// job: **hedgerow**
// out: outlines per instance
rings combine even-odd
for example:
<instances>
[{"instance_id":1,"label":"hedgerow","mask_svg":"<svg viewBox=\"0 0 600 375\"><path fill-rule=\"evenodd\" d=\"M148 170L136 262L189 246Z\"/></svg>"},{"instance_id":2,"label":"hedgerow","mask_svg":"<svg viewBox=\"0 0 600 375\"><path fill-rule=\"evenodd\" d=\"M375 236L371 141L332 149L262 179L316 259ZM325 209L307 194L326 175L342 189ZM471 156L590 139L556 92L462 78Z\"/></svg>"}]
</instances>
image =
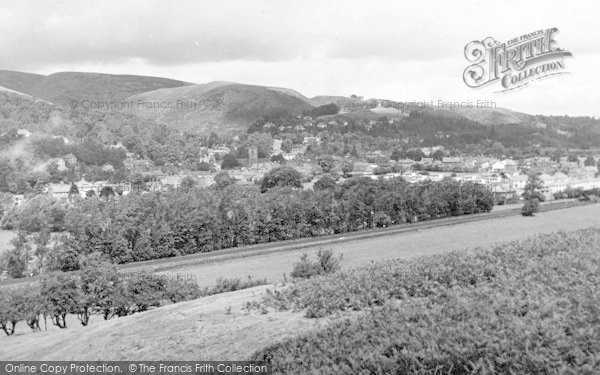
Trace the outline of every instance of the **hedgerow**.
<instances>
[{"instance_id":1,"label":"hedgerow","mask_svg":"<svg viewBox=\"0 0 600 375\"><path fill-rule=\"evenodd\" d=\"M569 234L558 233L483 249L388 264L380 264L296 283L270 295L264 303L283 309L304 309L310 317L330 315L343 310L366 310L357 316L336 321L324 330L310 333L278 343L263 349L253 355L254 359L265 359L273 362L275 373L298 374L312 373L327 374L370 373L452 374L599 373L600 366L600 229L590 229Z\"/></svg>"}]
</instances>

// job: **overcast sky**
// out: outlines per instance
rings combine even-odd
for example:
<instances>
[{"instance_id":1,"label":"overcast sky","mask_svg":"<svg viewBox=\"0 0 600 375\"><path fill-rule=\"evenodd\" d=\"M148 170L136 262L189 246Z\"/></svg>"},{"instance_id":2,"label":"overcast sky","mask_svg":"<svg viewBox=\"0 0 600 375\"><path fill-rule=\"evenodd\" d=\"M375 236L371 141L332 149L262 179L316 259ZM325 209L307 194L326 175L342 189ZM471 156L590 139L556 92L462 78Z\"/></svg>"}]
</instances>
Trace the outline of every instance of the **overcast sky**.
<instances>
[{"instance_id":1,"label":"overcast sky","mask_svg":"<svg viewBox=\"0 0 600 375\"><path fill-rule=\"evenodd\" d=\"M462 101L491 100L499 106L535 114L600 115L600 3L593 1L450 1L437 3L426 1L244 1L217 0L213 1L0 1L0 68L46 74L62 71L81 71L162 76L197 83L219 80L294 88L306 96L325 95L358 95L402 101ZM462 80L463 70L469 65L463 54L466 43L490 36L505 41L533 31L557 26L560 31L556 38L559 46L572 52L575 57L565 60L569 74L543 79L514 92L494 93L500 89L498 83L482 89L470 89Z\"/></svg>"}]
</instances>

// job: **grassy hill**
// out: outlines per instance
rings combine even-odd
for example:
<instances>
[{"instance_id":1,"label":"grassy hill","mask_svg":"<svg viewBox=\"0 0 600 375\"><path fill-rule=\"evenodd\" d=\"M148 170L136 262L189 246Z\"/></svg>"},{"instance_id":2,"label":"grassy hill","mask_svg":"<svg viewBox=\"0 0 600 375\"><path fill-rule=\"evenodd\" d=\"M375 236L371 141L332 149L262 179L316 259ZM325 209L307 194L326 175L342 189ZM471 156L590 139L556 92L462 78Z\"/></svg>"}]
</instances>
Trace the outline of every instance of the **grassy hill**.
<instances>
[{"instance_id":1,"label":"grassy hill","mask_svg":"<svg viewBox=\"0 0 600 375\"><path fill-rule=\"evenodd\" d=\"M506 147L521 147L535 145L580 149L597 147L600 141L600 120L589 117L534 116L501 108L473 108L463 109L427 108L417 111L426 113L420 119L407 117L414 112L410 105L397 109L387 104L388 100L337 96L316 96L310 99L290 88L256 86L229 82L212 82L204 84L194 84L163 78L139 76L73 72L62 72L47 76L36 74L0 70L0 133L10 128L24 128L36 132L50 132L56 135L83 137L90 135L104 134L101 139L119 142L124 140L119 134L109 137L105 123L113 130L124 123L165 125L168 130L185 131L201 134L213 132L224 136L243 133L259 119L287 125L301 124L304 120L294 119L294 115L307 113L317 107L335 104L340 112L323 116L318 120L332 120L367 123L385 116L389 119L401 120L385 134L372 133L376 136L421 138L432 144L439 144L441 137L447 136L443 143L448 146L483 143L488 139L500 142ZM71 100L110 101L132 101L132 108L121 110L95 111L90 108L73 111L67 106ZM489 129L496 125L503 129Z\"/></svg>"},{"instance_id":2,"label":"grassy hill","mask_svg":"<svg viewBox=\"0 0 600 375\"><path fill-rule=\"evenodd\" d=\"M535 121L535 117L533 116L503 108L467 108L463 109L459 109L455 112L473 121L479 122L484 125L517 124L528 123L532 123Z\"/></svg>"},{"instance_id":3,"label":"grassy hill","mask_svg":"<svg viewBox=\"0 0 600 375\"><path fill-rule=\"evenodd\" d=\"M164 78L130 75L115 75L96 73L74 72L61 72L47 76L3 70L0 74L0 85L13 90L58 104L66 105L72 100L108 101L115 100L121 100L131 95L163 88L179 87L189 84L185 82Z\"/></svg>"},{"instance_id":4,"label":"grassy hill","mask_svg":"<svg viewBox=\"0 0 600 375\"><path fill-rule=\"evenodd\" d=\"M286 117L301 113L312 108L310 104L298 96L284 90L265 87L224 82L213 82L206 84L164 89L148 92L128 98L136 103L140 101L150 103L171 103L173 108L148 108L136 104L133 111L136 115L146 118L152 118L170 125L175 129L204 133L216 132L227 133L243 131L252 123L262 117Z\"/></svg>"},{"instance_id":5,"label":"grassy hill","mask_svg":"<svg viewBox=\"0 0 600 375\"><path fill-rule=\"evenodd\" d=\"M194 358L205 360L242 360L250 356L253 350L264 347L273 342L293 337L296 333L307 331L315 326L315 322L303 317L302 313L285 312L264 314L244 309L246 302L261 299L267 286L260 286L254 288L231 292L166 306L143 313L106 321L97 315L88 327L81 326L74 315L67 317L69 327L63 331L49 324L47 331L33 333L22 323L13 337L0 337L0 357L15 360L167 360L190 360Z\"/></svg>"},{"instance_id":6,"label":"grassy hill","mask_svg":"<svg viewBox=\"0 0 600 375\"><path fill-rule=\"evenodd\" d=\"M600 348L598 319L600 258L597 251L600 235L598 227L574 232L539 235L526 240L405 260L383 261L321 277L298 282L264 293L268 285L165 306L136 315L105 321L97 318L87 327L81 327L73 316L68 316L69 328L64 330L51 327L46 331L31 334L23 323L13 337L0 337L0 357L21 360L187 360L194 357L209 360L255 359L272 361L276 373L332 373L439 373L441 368L446 373L597 373L600 365L595 356Z\"/></svg>"}]
</instances>

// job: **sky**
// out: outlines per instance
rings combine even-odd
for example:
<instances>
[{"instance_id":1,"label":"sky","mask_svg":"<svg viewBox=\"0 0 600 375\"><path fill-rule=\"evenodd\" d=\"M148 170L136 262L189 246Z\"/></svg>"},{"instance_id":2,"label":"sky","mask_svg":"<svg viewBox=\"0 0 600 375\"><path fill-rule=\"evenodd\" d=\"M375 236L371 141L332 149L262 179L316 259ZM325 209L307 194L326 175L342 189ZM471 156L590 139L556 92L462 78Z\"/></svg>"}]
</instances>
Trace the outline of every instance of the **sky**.
<instances>
[{"instance_id":1,"label":"sky","mask_svg":"<svg viewBox=\"0 0 600 375\"><path fill-rule=\"evenodd\" d=\"M369 98L435 103L464 103L491 102L498 106L533 114L576 115L600 116L600 3L592 1L466 1L311 1L272 0L120 1L0 1L0 69L49 74L61 71L78 71L159 76L197 83L227 81L292 88L309 97L320 95L357 95ZM574 55L565 60L567 74L536 81L521 89L500 93L499 83L476 89L465 86L462 73L470 64L463 54L468 42L491 37L503 42L537 30L558 27L557 44Z\"/></svg>"}]
</instances>

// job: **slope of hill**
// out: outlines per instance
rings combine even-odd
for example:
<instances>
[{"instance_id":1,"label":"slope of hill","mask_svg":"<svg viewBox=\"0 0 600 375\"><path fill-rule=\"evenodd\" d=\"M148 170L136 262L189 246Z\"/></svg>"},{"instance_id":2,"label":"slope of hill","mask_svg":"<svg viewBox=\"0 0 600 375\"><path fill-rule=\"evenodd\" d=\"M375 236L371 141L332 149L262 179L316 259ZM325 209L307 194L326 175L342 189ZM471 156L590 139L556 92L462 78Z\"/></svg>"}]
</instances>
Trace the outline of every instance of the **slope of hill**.
<instances>
[{"instance_id":1,"label":"slope of hill","mask_svg":"<svg viewBox=\"0 0 600 375\"><path fill-rule=\"evenodd\" d=\"M317 97L310 98L309 101L313 106L320 106L332 103L337 105L341 110L341 112L348 112L358 110L366 109L370 108L369 102L356 98L352 98L340 96L315 96Z\"/></svg>"},{"instance_id":2,"label":"slope of hill","mask_svg":"<svg viewBox=\"0 0 600 375\"><path fill-rule=\"evenodd\" d=\"M387 134L371 130L370 135L389 137L410 137L426 139L432 144L439 144L442 136L446 136L445 143L451 146L482 143L489 139L500 142L507 147L521 147L537 144L550 147L583 148L598 147L600 140L600 121L594 118L534 116L501 108L468 108L464 109L428 108L412 111L410 104L402 108L401 103L380 99L364 99L360 97L320 96L309 98L292 89L241 84L232 82L213 82L199 85L163 78L92 73L64 72L45 76L37 74L0 70L0 133L13 127L79 138L100 136L101 141L120 142L126 132L118 131L118 127L126 123L134 123L144 127L160 125L169 130L207 134L212 132L222 135L243 134L260 119L280 125L302 125L304 120L293 116L310 113L316 107L334 104L339 108L339 113L320 116L319 120L335 120L359 125L358 132L368 132L370 122L386 117L397 121L387 129ZM104 112L82 107L81 100L109 102L130 100L129 108L110 108ZM64 107L72 100L81 101L76 111ZM503 125L501 130L489 129L493 125ZM108 135L107 126L111 128L115 136Z\"/></svg>"},{"instance_id":3,"label":"slope of hill","mask_svg":"<svg viewBox=\"0 0 600 375\"><path fill-rule=\"evenodd\" d=\"M243 310L245 303L260 299L267 286L253 288L212 296L162 307L140 314L104 321L99 316L87 327L82 327L74 316L67 317L69 328L64 330L49 326L47 331L32 333L24 323L17 326L18 332L12 337L0 337L0 357L15 360L129 360L134 358L141 360L189 360L196 357L205 360L246 359L257 349L315 327L315 321L303 317L303 312L275 312L265 315L255 311L248 313Z\"/></svg>"},{"instance_id":4,"label":"slope of hill","mask_svg":"<svg viewBox=\"0 0 600 375\"><path fill-rule=\"evenodd\" d=\"M0 71L0 85L13 90L58 104L66 105L72 100L108 101L121 100L131 95L163 88L179 87L189 84L185 82L164 78L130 75L115 75L96 73L72 72L63 72L52 74L48 76L10 71Z\"/></svg>"},{"instance_id":5,"label":"slope of hill","mask_svg":"<svg viewBox=\"0 0 600 375\"><path fill-rule=\"evenodd\" d=\"M175 129L207 134L213 131L224 133L229 133L243 131L251 124L259 118L280 117L288 117L313 108L310 104L300 98L285 91L259 86L222 82L213 82L202 85L195 85L169 89L158 90L132 96L127 99L134 102L132 112L142 117L154 119L160 122L168 124Z\"/></svg>"},{"instance_id":6,"label":"slope of hill","mask_svg":"<svg viewBox=\"0 0 600 375\"><path fill-rule=\"evenodd\" d=\"M456 112L473 121L479 122L484 125L518 124L525 123L532 123L534 119L533 116L503 108L465 108L456 110Z\"/></svg>"},{"instance_id":7,"label":"slope of hill","mask_svg":"<svg viewBox=\"0 0 600 375\"><path fill-rule=\"evenodd\" d=\"M25 92L29 91L33 87L40 84L46 77L42 75L38 74L29 73L14 71L4 70L0 70L0 85L13 90L21 92Z\"/></svg>"}]
</instances>

